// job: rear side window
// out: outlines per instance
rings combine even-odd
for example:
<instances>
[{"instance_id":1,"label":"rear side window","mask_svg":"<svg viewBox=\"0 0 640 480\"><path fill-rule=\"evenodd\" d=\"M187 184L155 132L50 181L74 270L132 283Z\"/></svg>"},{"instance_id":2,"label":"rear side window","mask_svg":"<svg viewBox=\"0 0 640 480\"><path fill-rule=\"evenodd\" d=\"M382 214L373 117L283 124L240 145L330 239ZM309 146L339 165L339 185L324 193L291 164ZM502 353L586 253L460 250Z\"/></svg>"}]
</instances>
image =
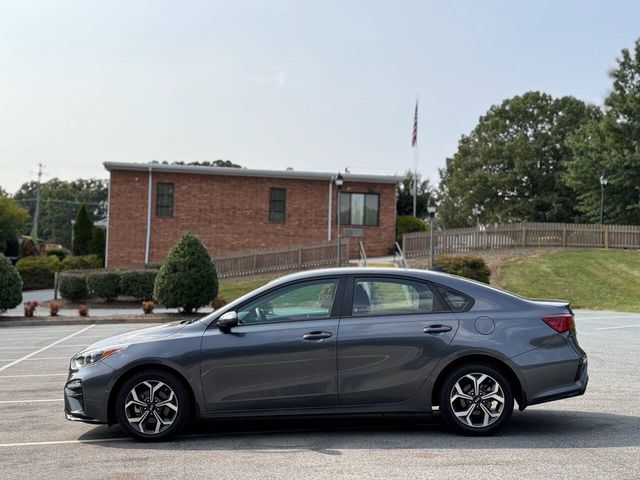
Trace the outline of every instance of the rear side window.
<instances>
[{"instance_id":1,"label":"rear side window","mask_svg":"<svg viewBox=\"0 0 640 480\"><path fill-rule=\"evenodd\" d=\"M455 312L462 312L470 309L474 302L472 298L454 290L449 289L445 287L439 287L440 292L448 306Z\"/></svg>"},{"instance_id":2,"label":"rear side window","mask_svg":"<svg viewBox=\"0 0 640 480\"><path fill-rule=\"evenodd\" d=\"M362 278L356 280L354 285L352 315L357 316L429 313L434 312L434 295L430 288L425 284L408 280L404 280L380 278Z\"/></svg>"}]
</instances>

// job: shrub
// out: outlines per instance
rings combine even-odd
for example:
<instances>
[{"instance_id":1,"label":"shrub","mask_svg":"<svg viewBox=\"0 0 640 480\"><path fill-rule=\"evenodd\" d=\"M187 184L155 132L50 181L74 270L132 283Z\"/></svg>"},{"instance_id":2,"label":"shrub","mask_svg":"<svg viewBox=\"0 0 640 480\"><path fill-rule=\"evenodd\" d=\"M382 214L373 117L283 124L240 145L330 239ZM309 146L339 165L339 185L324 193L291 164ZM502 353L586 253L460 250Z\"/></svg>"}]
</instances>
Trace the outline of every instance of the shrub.
<instances>
[{"instance_id":1,"label":"shrub","mask_svg":"<svg viewBox=\"0 0 640 480\"><path fill-rule=\"evenodd\" d=\"M169 308L180 308L186 313L190 313L194 310L209 303L211 299L216 297L218 292L218 280L217 273L210 256L203 244L193 234L187 233L180 237L161 266L155 281L154 290L154 297L162 304Z\"/></svg>"},{"instance_id":2,"label":"shrub","mask_svg":"<svg viewBox=\"0 0 640 480\"><path fill-rule=\"evenodd\" d=\"M442 266L444 272L464 277L482 282L488 284L491 272L482 258L473 256L448 256L440 255L435 260L436 265Z\"/></svg>"},{"instance_id":3,"label":"shrub","mask_svg":"<svg viewBox=\"0 0 640 480\"><path fill-rule=\"evenodd\" d=\"M62 260L70 254L69 250L68 250L64 248L55 248L53 249L47 250L45 253L46 256L55 256L60 260Z\"/></svg>"},{"instance_id":4,"label":"shrub","mask_svg":"<svg viewBox=\"0 0 640 480\"><path fill-rule=\"evenodd\" d=\"M89 314L89 307L88 307L85 305L79 305L77 309L79 316L83 317L87 317Z\"/></svg>"},{"instance_id":5,"label":"shrub","mask_svg":"<svg viewBox=\"0 0 640 480\"><path fill-rule=\"evenodd\" d=\"M34 316L34 314L39 304L40 303L36 300L31 300L24 302L24 316L29 318Z\"/></svg>"},{"instance_id":6,"label":"shrub","mask_svg":"<svg viewBox=\"0 0 640 480\"><path fill-rule=\"evenodd\" d=\"M215 310L217 310L221 308L227 304L228 303L225 299L220 297L216 297L211 303L211 307Z\"/></svg>"},{"instance_id":7,"label":"shrub","mask_svg":"<svg viewBox=\"0 0 640 480\"><path fill-rule=\"evenodd\" d=\"M102 261L99 256L93 255L75 256L71 255L66 257L61 264L61 271L74 270L79 270L98 269L102 268Z\"/></svg>"},{"instance_id":8,"label":"shrub","mask_svg":"<svg viewBox=\"0 0 640 480\"><path fill-rule=\"evenodd\" d=\"M55 272L59 271L61 267L61 261L55 256L32 256L22 258L17 262L16 267L21 276L24 283L23 288L25 290L46 289L53 288L54 284L54 278Z\"/></svg>"},{"instance_id":9,"label":"shrub","mask_svg":"<svg viewBox=\"0 0 640 480\"><path fill-rule=\"evenodd\" d=\"M74 255L87 255L89 252L89 244L91 239L93 226L84 205L81 205L77 213L75 222L73 226L73 234L72 251Z\"/></svg>"},{"instance_id":10,"label":"shrub","mask_svg":"<svg viewBox=\"0 0 640 480\"><path fill-rule=\"evenodd\" d=\"M144 314L152 314L156 304L153 300L148 300L150 301L144 301L142 302L142 306Z\"/></svg>"},{"instance_id":11,"label":"shrub","mask_svg":"<svg viewBox=\"0 0 640 480\"><path fill-rule=\"evenodd\" d=\"M53 300L48 302L48 305L50 316L57 316L60 308L61 306L61 302Z\"/></svg>"},{"instance_id":12,"label":"shrub","mask_svg":"<svg viewBox=\"0 0 640 480\"><path fill-rule=\"evenodd\" d=\"M102 262L102 266L104 266L104 262L106 242L106 237L105 228L93 228L93 230L91 238L89 244L89 253L98 256Z\"/></svg>"},{"instance_id":13,"label":"shrub","mask_svg":"<svg viewBox=\"0 0 640 480\"><path fill-rule=\"evenodd\" d=\"M86 280L88 291L90 296L104 299L106 302L110 302L118 296L120 292L120 277L119 273L110 271L105 271L101 272L94 272L87 275Z\"/></svg>"},{"instance_id":14,"label":"shrub","mask_svg":"<svg viewBox=\"0 0 640 480\"><path fill-rule=\"evenodd\" d=\"M396 240L401 243L402 237L405 233L420 232L428 231L428 227L426 223L422 220L418 218L414 217L410 215L403 215L397 217L396 226Z\"/></svg>"},{"instance_id":15,"label":"shrub","mask_svg":"<svg viewBox=\"0 0 640 480\"><path fill-rule=\"evenodd\" d=\"M82 274L72 274L68 273L60 276L59 289L61 297L67 300L75 302L89 297L86 280L86 275Z\"/></svg>"},{"instance_id":16,"label":"shrub","mask_svg":"<svg viewBox=\"0 0 640 480\"><path fill-rule=\"evenodd\" d=\"M120 272L121 281L120 285L121 293L122 295L132 297L139 301L152 300L155 280L158 272L157 270L140 270L138 271L124 271Z\"/></svg>"},{"instance_id":17,"label":"shrub","mask_svg":"<svg viewBox=\"0 0 640 480\"><path fill-rule=\"evenodd\" d=\"M22 300L22 290L23 282L17 270L5 256L0 252L0 314L7 310L18 306Z\"/></svg>"}]
</instances>

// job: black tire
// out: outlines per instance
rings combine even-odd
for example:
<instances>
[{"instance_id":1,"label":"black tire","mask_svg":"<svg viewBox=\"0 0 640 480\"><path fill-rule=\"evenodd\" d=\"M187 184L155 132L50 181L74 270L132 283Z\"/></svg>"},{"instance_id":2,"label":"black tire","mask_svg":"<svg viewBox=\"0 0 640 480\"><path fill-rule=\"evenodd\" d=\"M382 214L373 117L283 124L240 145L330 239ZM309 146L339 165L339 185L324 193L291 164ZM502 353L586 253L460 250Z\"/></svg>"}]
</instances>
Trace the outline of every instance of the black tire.
<instances>
[{"instance_id":1,"label":"black tire","mask_svg":"<svg viewBox=\"0 0 640 480\"><path fill-rule=\"evenodd\" d=\"M495 434L508 422L513 412L514 400L513 391L510 383L503 373L491 365L480 363L474 363L459 367L448 374L443 383L439 395L439 409L446 423L454 430L465 435L484 436ZM471 400L464 399L460 397L453 400L453 404L458 408L458 413L472 411L471 415L462 419L455 414L451 399L459 390L453 391L457 382L461 381L463 386L467 381L472 388L474 384L467 376L474 374L486 375L490 377L482 382L479 394L471 394L471 390L464 392ZM493 391L497 382L503 394L497 397L505 399L501 410L491 408L500 404L497 400L482 400L486 393L489 397L490 392L483 392L484 386L488 386ZM490 424L483 426L484 418L489 418ZM494 418L484 412L489 411L494 415L500 415ZM470 421L473 425L469 425L467 421ZM476 375L477 379L483 378Z\"/></svg>"},{"instance_id":2,"label":"black tire","mask_svg":"<svg viewBox=\"0 0 640 480\"><path fill-rule=\"evenodd\" d=\"M169 439L182 431L190 419L192 408L189 394L183 381L175 375L161 370L149 370L136 373L124 383L117 394L115 406L116 417L122 429L130 436L138 440L149 442L164 441ZM152 400L160 400L160 403L167 398L173 398L168 393L170 389L176 397L170 402L177 408L177 412L173 413L173 408L163 407L155 407L152 401L147 402L144 396L145 385L136 389L142 393L137 393L138 398L148 406L144 407L130 404L128 412L132 418L141 418L134 415L138 412L131 409L137 408L141 410L140 416L147 412L148 419L144 423L141 430L133 425L127 417L127 410L124 404L133 388L145 382L149 382L153 386L159 385L157 381L169 388L161 387ZM155 434L153 426L158 423L154 418L163 418L167 421L171 421L170 425L160 424L161 431ZM165 398L156 398L163 393ZM158 417L151 417L154 413L158 413ZM163 412L168 412L164 418ZM150 410L146 412L145 408Z\"/></svg>"}]
</instances>

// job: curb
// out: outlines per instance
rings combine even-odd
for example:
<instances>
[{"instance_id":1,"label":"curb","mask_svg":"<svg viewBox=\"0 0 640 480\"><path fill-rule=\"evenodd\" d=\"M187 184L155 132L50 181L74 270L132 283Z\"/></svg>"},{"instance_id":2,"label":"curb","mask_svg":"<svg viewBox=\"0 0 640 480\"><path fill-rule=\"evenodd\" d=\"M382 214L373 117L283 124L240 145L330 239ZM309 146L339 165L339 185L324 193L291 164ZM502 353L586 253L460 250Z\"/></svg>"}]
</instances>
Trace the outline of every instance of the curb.
<instances>
[{"instance_id":1,"label":"curb","mask_svg":"<svg viewBox=\"0 0 640 480\"><path fill-rule=\"evenodd\" d=\"M71 325L109 324L126 323L156 323L161 324L184 320L188 320L200 318L199 316L176 315L163 317L147 315L144 316L98 317L52 317L38 318L10 317L0 318L0 328L4 327L25 326L48 326Z\"/></svg>"}]
</instances>

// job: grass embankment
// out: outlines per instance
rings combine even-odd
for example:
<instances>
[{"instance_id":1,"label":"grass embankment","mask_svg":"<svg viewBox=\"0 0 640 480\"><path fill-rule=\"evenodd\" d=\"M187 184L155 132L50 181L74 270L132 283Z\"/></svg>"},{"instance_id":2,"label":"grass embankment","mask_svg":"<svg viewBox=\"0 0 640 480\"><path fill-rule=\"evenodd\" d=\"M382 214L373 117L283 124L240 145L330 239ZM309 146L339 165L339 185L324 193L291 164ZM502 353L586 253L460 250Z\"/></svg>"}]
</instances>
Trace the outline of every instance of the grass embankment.
<instances>
[{"instance_id":1,"label":"grass embankment","mask_svg":"<svg viewBox=\"0 0 640 480\"><path fill-rule=\"evenodd\" d=\"M223 298L228 302L232 301L247 293L264 285L273 279L282 275L275 275L245 278L227 279L220 279L218 297Z\"/></svg>"},{"instance_id":2,"label":"grass embankment","mask_svg":"<svg viewBox=\"0 0 640 480\"><path fill-rule=\"evenodd\" d=\"M570 300L574 308L584 308L600 310L610 310L636 312L640 311L640 251L626 250L566 250L508 261L499 267L497 281L500 287L526 297Z\"/></svg>"}]
</instances>

